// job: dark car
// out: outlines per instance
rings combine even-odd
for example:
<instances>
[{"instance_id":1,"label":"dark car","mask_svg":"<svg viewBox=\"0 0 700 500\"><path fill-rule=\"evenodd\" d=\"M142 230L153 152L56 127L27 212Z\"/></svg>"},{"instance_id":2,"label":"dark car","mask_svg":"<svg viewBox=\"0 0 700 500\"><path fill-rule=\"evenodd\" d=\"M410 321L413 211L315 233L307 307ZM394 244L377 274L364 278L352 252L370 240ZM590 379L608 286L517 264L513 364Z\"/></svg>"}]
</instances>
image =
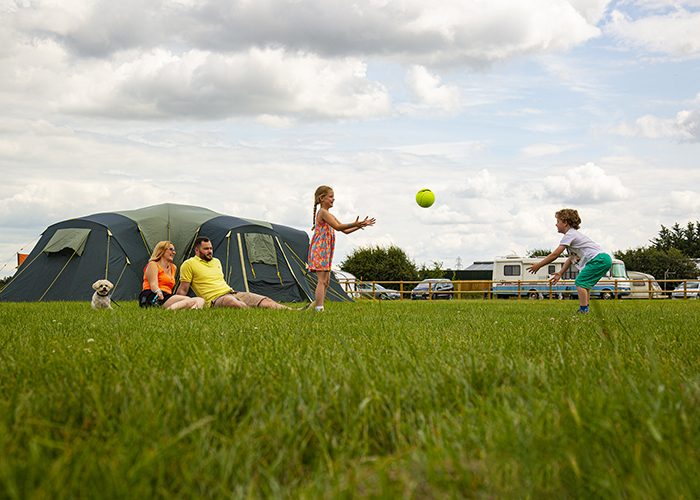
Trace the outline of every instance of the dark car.
<instances>
[{"instance_id":1,"label":"dark car","mask_svg":"<svg viewBox=\"0 0 700 500\"><path fill-rule=\"evenodd\" d=\"M453 295L454 287L451 281L447 279L427 279L418 284L412 291L411 296L411 300L419 300L432 298L433 300L438 299L442 299L449 300L453 299Z\"/></svg>"},{"instance_id":2,"label":"dark car","mask_svg":"<svg viewBox=\"0 0 700 500\"><path fill-rule=\"evenodd\" d=\"M360 296L364 298L374 298L382 300L395 300L400 298L400 294L397 290L388 289L379 284L365 283L357 283L356 290L361 293Z\"/></svg>"}]
</instances>

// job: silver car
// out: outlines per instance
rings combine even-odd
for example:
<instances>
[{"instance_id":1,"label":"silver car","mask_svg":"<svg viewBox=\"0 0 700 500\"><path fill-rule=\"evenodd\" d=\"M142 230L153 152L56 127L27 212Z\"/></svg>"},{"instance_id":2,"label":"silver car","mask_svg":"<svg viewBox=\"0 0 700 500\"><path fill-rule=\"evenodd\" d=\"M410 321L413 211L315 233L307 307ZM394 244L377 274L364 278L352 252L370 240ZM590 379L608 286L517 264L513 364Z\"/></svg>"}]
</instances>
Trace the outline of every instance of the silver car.
<instances>
[{"instance_id":1,"label":"silver car","mask_svg":"<svg viewBox=\"0 0 700 500\"><path fill-rule=\"evenodd\" d=\"M672 297L674 299L681 299L685 298L692 299L698 299L700 294L700 281L688 281L684 284L682 283L673 290Z\"/></svg>"},{"instance_id":2,"label":"silver car","mask_svg":"<svg viewBox=\"0 0 700 500\"><path fill-rule=\"evenodd\" d=\"M357 283L357 291L360 292L360 296L366 298L375 298L381 300L396 300L401 298L399 292L395 290L386 288L379 284L365 283Z\"/></svg>"}]
</instances>

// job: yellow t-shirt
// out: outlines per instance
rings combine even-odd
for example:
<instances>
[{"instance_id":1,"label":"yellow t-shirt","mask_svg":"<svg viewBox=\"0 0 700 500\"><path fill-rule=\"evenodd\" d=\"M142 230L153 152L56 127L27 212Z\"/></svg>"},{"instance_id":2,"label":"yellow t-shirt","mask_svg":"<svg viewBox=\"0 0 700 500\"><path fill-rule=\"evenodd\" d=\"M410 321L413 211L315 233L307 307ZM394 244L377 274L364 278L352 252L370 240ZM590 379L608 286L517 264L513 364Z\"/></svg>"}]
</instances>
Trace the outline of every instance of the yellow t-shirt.
<instances>
[{"instance_id":1,"label":"yellow t-shirt","mask_svg":"<svg viewBox=\"0 0 700 500\"><path fill-rule=\"evenodd\" d=\"M196 295L204 299L208 308L211 304L212 300L231 291L231 287L225 281L220 260L214 257L211 261L206 261L196 256L183 262L180 272L180 281L189 283Z\"/></svg>"}]
</instances>

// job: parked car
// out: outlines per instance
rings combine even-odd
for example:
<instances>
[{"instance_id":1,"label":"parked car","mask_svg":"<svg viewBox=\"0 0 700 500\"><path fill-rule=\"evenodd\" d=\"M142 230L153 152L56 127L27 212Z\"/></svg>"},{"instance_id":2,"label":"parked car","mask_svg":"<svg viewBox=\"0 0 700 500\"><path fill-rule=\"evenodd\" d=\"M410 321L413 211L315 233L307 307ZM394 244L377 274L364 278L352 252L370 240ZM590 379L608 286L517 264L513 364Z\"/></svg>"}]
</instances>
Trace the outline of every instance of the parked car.
<instances>
[{"instance_id":1,"label":"parked car","mask_svg":"<svg viewBox=\"0 0 700 500\"><path fill-rule=\"evenodd\" d=\"M453 295L454 287L451 281L447 279L439 279L427 279L421 282L412 290L411 297L412 300L440 299L450 300L453 299Z\"/></svg>"},{"instance_id":2,"label":"parked car","mask_svg":"<svg viewBox=\"0 0 700 500\"><path fill-rule=\"evenodd\" d=\"M357 283L356 290L360 292L360 296L364 298L374 298L382 300L393 300L400 299L400 293L397 291L392 289L388 289L379 284L367 283Z\"/></svg>"},{"instance_id":3,"label":"parked car","mask_svg":"<svg viewBox=\"0 0 700 500\"><path fill-rule=\"evenodd\" d=\"M358 280L353 274L343 271L338 270L334 270L333 272L337 281L341 287L346 293L349 297L355 299L360 297L360 295L357 291L357 284Z\"/></svg>"},{"instance_id":4,"label":"parked car","mask_svg":"<svg viewBox=\"0 0 700 500\"><path fill-rule=\"evenodd\" d=\"M685 285L682 283L673 290L672 295L672 299L681 299L685 298L692 299L698 299L700 295L700 281L687 281Z\"/></svg>"}]
</instances>

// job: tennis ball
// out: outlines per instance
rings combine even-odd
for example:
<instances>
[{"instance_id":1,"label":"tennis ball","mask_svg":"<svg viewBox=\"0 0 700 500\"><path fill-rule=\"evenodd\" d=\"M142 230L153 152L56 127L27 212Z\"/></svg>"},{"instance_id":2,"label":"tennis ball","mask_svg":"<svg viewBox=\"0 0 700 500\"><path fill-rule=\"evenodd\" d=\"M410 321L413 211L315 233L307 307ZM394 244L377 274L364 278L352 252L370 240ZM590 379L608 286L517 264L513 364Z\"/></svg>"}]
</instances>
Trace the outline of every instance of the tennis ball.
<instances>
[{"instance_id":1,"label":"tennis ball","mask_svg":"<svg viewBox=\"0 0 700 500\"><path fill-rule=\"evenodd\" d=\"M416 201L418 205L424 208L428 208L428 207L432 206L435 201L435 196L433 192L429 189L421 189L416 196Z\"/></svg>"}]
</instances>

